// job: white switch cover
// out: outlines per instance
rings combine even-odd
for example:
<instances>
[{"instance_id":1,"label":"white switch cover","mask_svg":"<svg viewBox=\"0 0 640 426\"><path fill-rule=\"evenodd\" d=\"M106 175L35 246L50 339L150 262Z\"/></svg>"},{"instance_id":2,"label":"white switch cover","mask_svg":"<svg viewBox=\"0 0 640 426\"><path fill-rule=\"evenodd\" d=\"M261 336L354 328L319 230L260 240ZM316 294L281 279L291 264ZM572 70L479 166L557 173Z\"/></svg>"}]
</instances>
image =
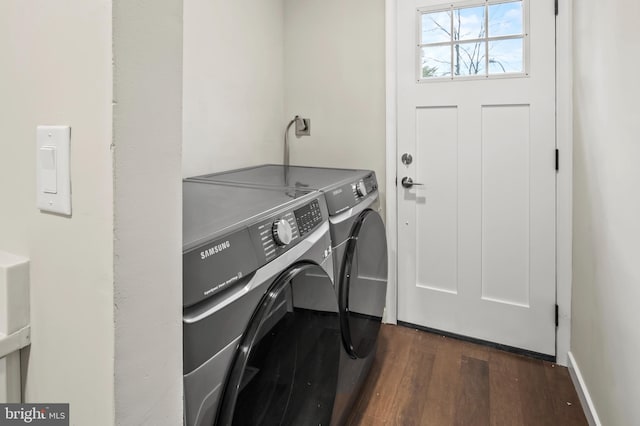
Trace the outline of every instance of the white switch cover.
<instances>
[{"instance_id":1,"label":"white switch cover","mask_svg":"<svg viewBox=\"0 0 640 426\"><path fill-rule=\"evenodd\" d=\"M67 215L71 215L70 153L70 126L37 126L37 146L36 159L37 181L37 207L41 210Z\"/></svg>"}]
</instances>

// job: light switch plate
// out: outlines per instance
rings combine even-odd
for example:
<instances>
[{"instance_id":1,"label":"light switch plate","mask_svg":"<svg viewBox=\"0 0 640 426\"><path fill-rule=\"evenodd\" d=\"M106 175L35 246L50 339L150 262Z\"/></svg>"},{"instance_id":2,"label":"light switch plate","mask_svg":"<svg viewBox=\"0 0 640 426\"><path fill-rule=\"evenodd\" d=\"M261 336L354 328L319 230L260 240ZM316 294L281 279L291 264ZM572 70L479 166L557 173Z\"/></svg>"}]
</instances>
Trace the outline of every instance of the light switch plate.
<instances>
[{"instance_id":1,"label":"light switch plate","mask_svg":"<svg viewBox=\"0 0 640 426\"><path fill-rule=\"evenodd\" d=\"M70 153L70 135L71 131L69 126L37 126L36 161L37 187L37 207L41 210L66 215L71 215Z\"/></svg>"}]
</instances>

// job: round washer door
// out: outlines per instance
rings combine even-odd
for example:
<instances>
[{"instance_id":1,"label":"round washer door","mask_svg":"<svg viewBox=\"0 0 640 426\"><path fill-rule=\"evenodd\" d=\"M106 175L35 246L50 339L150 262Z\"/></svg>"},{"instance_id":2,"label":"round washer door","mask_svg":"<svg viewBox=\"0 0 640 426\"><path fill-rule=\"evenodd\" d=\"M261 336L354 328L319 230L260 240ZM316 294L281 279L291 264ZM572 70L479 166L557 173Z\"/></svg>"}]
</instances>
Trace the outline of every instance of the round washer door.
<instances>
[{"instance_id":1,"label":"round washer door","mask_svg":"<svg viewBox=\"0 0 640 426\"><path fill-rule=\"evenodd\" d=\"M369 209L362 212L357 218L352 226L351 233L345 252L341 269L339 295L342 337L348 353L354 358L363 358L368 356L375 347L385 306L387 283L387 245L384 224L379 214Z\"/></svg>"},{"instance_id":2,"label":"round washer door","mask_svg":"<svg viewBox=\"0 0 640 426\"><path fill-rule=\"evenodd\" d=\"M253 315L239 345L225 385L216 424L221 425L328 425L331 421L333 406L336 395L341 346L338 304L332 281L323 269L315 264L301 262L280 275L271 285Z\"/></svg>"}]
</instances>

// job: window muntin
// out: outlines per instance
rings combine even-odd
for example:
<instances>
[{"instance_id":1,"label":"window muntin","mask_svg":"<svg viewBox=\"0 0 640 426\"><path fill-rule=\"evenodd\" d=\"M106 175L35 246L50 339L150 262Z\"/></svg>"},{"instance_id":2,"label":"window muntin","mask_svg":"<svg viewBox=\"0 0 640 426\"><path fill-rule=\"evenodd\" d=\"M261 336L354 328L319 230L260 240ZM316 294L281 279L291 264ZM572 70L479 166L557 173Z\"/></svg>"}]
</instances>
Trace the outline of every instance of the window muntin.
<instances>
[{"instance_id":1,"label":"window muntin","mask_svg":"<svg viewBox=\"0 0 640 426\"><path fill-rule=\"evenodd\" d=\"M507 75L526 75L526 56L525 0L509 1L496 1L487 0L477 5L461 7L451 6L447 9L418 9L419 32L418 37L419 41L417 54L418 64L418 81L502 76Z\"/></svg>"}]
</instances>

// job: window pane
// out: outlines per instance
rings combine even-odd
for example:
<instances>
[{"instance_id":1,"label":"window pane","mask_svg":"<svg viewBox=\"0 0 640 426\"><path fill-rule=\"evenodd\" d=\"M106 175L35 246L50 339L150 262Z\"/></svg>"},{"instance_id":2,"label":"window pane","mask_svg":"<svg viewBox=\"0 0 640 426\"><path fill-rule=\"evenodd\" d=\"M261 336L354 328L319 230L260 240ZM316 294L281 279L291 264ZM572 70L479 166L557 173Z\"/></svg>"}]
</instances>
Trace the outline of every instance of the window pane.
<instances>
[{"instance_id":1,"label":"window pane","mask_svg":"<svg viewBox=\"0 0 640 426\"><path fill-rule=\"evenodd\" d=\"M522 1L517 1L515 2L511 2L492 5L489 6L489 37L494 37L508 35L518 35L523 34L523 20Z\"/></svg>"},{"instance_id":2,"label":"window pane","mask_svg":"<svg viewBox=\"0 0 640 426\"><path fill-rule=\"evenodd\" d=\"M514 73L520 73L524 71L523 62L523 38L518 38L516 39L493 41L489 41L489 74Z\"/></svg>"},{"instance_id":3,"label":"window pane","mask_svg":"<svg viewBox=\"0 0 640 426\"><path fill-rule=\"evenodd\" d=\"M427 13L422 15L421 38L421 44L424 44L451 41L451 23L450 12L443 12Z\"/></svg>"},{"instance_id":4,"label":"window pane","mask_svg":"<svg viewBox=\"0 0 640 426\"><path fill-rule=\"evenodd\" d=\"M454 10L454 17L453 21L454 31L454 40L465 40L483 38L485 37L485 33L484 29L485 25L485 6L476 7L457 9Z\"/></svg>"},{"instance_id":5,"label":"window pane","mask_svg":"<svg viewBox=\"0 0 640 426\"><path fill-rule=\"evenodd\" d=\"M459 76L478 75L476 74L485 75L486 73L485 46L486 46L485 42L476 42L472 43L462 43L454 45L454 74Z\"/></svg>"},{"instance_id":6,"label":"window pane","mask_svg":"<svg viewBox=\"0 0 640 426\"><path fill-rule=\"evenodd\" d=\"M450 76L451 74L451 48L449 44L448 46L434 46L422 48L421 74L420 78L428 78Z\"/></svg>"}]
</instances>

